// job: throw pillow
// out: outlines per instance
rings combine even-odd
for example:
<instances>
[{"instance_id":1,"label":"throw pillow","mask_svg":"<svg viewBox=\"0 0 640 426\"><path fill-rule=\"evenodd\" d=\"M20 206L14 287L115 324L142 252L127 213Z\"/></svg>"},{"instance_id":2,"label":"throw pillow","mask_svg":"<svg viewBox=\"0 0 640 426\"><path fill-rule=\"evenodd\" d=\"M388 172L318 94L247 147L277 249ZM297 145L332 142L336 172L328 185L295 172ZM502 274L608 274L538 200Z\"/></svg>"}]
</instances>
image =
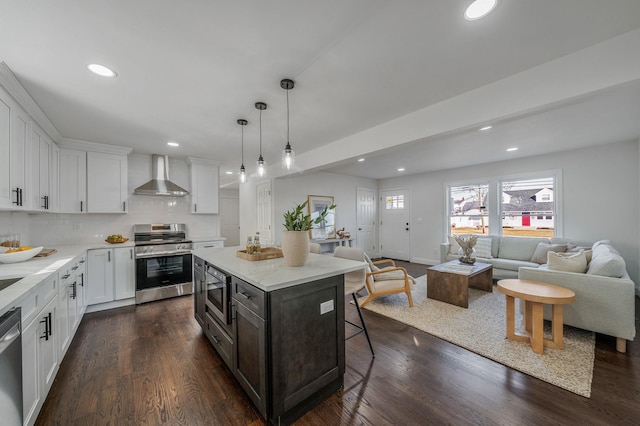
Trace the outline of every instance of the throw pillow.
<instances>
[{"instance_id":1,"label":"throw pillow","mask_svg":"<svg viewBox=\"0 0 640 426\"><path fill-rule=\"evenodd\" d=\"M483 258L487 259L492 258L491 250L492 240L491 238L478 238L475 246L476 254L476 258Z\"/></svg>"},{"instance_id":2,"label":"throw pillow","mask_svg":"<svg viewBox=\"0 0 640 426\"><path fill-rule=\"evenodd\" d=\"M460 247L453 235L448 235L448 241L450 245L449 252L450 254L457 255Z\"/></svg>"},{"instance_id":3,"label":"throw pillow","mask_svg":"<svg viewBox=\"0 0 640 426\"><path fill-rule=\"evenodd\" d=\"M548 269L558 271L581 273L584 273L587 269L587 264L586 257L583 250L581 250L577 253L568 254L566 253L557 253L553 251L547 251L547 261Z\"/></svg>"},{"instance_id":4,"label":"throw pillow","mask_svg":"<svg viewBox=\"0 0 640 426\"><path fill-rule=\"evenodd\" d=\"M596 246L594 245L592 260L591 260L587 274L619 278L625 275L626 269L626 265L624 260L622 257L612 246L603 244Z\"/></svg>"},{"instance_id":5,"label":"throw pillow","mask_svg":"<svg viewBox=\"0 0 640 426\"><path fill-rule=\"evenodd\" d=\"M530 260L532 262L540 264L543 264L547 262L547 252L551 251L556 252L564 252L567 248L567 244L552 244L541 242L539 242Z\"/></svg>"}]
</instances>

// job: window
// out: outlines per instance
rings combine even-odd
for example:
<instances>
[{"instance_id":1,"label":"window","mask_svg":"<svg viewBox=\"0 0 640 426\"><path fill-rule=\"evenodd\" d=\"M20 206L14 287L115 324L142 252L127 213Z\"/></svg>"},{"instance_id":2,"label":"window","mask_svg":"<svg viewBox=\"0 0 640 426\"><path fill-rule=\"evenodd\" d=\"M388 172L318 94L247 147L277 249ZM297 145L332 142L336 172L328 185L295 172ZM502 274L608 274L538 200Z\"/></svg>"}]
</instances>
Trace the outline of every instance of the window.
<instances>
[{"instance_id":1,"label":"window","mask_svg":"<svg viewBox=\"0 0 640 426\"><path fill-rule=\"evenodd\" d=\"M489 210L488 206L489 184L470 184L472 185L453 186L449 187L449 217L450 233L455 234L484 234L489 233Z\"/></svg>"},{"instance_id":2,"label":"window","mask_svg":"<svg viewBox=\"0 0 640 426\"><path fill-rule=\"evenodd\" d=\"M501 213L502 235L545 237L554 237L556 209L554 199L555 177L547 177L535 179L502 181L500 186L502 193Z\"/></svg>"},{"instance_id":3,"label":"window","mask_svg":"<svg viewBox=\"0 0 640 426\"><path fill-rule=\"evenodd\" d=\"M489 178L479 182L455 182L447 187L447 211L448 223L445 221L445 233L450 234L486 234L531 237L553 237L562 236L562 215L558 210L561 205L562 171L558 170L514 176Z\"/></svg>"},{"instance_id":4,"label":"window","mask_svg":"<svg viewBox=\"0 0 640 426\"><path fill-rule=\"evenodd\" d=\"M405 195L402 194L398 195L386 196L386 208L387 210L394 209L404 209L404 196Z\"/></svg>"}]
</instances>

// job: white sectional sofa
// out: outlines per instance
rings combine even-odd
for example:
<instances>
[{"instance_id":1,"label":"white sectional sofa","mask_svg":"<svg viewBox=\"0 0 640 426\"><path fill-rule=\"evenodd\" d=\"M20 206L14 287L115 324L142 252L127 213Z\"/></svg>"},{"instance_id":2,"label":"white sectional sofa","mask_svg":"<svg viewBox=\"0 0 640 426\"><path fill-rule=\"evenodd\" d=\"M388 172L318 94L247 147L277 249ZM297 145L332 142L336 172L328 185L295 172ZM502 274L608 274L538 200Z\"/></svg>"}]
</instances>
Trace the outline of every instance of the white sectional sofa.
<instances>
[{"instance_id":1,"label":"white sectional sofa","mask_svg":"<svg viewBox=\"0 0 640 426\"><path fill-rule=\"evenodd\" d=\"M493 264L493 275L495 279L516 278L552 283L573 290L576 295L576 301L572 304L564 306L564 324L616 337L617 341L616 346L618 351L626 352L626 340L633 341L636 335L635 322L635 292L634 285L625 268L624 261L610 242L599 242L593 243L577 240L554 238L531 238L487 235L479 237L491 239L490 257L476 257L478 262ZM590 249L593 257L587 266L587 272L569 272L549 269L545 263L532 262L531 259L540 243L552 244L561 246L566 245L568 249L575 251L581 248ZM458 259L457 248L452 249L450 243L441 243L441 262ZM545 319L551 319L551 307L545 307Z\"/></svg>"}]
</instances>

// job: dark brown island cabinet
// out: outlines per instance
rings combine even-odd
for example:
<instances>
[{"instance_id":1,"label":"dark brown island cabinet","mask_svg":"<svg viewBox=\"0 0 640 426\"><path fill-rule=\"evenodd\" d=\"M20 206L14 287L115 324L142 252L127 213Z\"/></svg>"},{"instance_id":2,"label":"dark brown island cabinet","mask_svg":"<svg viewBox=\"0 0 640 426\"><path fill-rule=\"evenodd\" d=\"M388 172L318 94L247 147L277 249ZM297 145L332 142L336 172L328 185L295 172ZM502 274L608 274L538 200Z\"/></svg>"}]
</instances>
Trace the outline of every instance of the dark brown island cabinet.
<instances>
[{"instance_id":1,"label":"dark brown island cabinet","mask_svg":"<svg viewBox=\"0 0 640 426\"><path fill-rule=\"evenodd\" d=\"M276 289L266 291L234 275L232 271L226 270L210 261L194 255L194 298L195 316L208 339L231 371L240 386L265 419L272 424L289 424L342 387L345 369L344 278L343 272Z\"/></svg>"}]
</instances>

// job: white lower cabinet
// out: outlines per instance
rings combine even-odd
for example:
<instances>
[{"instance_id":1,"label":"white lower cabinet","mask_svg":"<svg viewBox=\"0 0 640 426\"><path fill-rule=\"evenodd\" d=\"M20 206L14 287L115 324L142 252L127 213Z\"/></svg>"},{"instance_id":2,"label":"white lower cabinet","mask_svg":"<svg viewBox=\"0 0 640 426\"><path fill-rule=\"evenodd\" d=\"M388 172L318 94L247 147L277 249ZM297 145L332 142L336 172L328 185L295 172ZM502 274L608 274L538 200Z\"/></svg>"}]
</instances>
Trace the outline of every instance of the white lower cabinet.
<instances>
[{"instance_id":1,"label":"white lower cabinet","mask_svg":"<svg viewBox=\"0 0 640 426\"><path fill-rule=\"evenodd\" d=\"M114 281L114 296L115 300L120 300L135 297L135 273L134 250L131 246L131 248L118 248L114 249L115 266Z\"/></svg>"},{"instance_id":2,"label":"white lower cabinet","mask_svg":"<svg viewBox=\"0 0 640 426\"><path fill-rule=\"evenodd\" d=\"M29 426L34 424L58 371L59 366L66 353L79 325L85 310L84 295L84 287L86 254L82 253L62 266L55 272L34 287L17 301L16 305L21 307L23 328L22 335L23 413L23 424ZM0 425L2 423L0 412Z\"/></svg>"},{"instance_id":3,"label":"white lower cabinet","mask_svg":"<svg viewBox=\"0 0 640 426\"><path fill-rule=\"evenodd\" d=\"M135 266L133 252L133 247L121 247L123 248L89 250L87 258L87 281L85 289L86 293L86 305L92 305L132 298L135 296Z\"/></svg>"},{"instance_id":4,"label":"white lower cabinet","mask_svg":"<svg viewBox=\"0 0 640 426\"><path fill-rule=\"evenodd\" d=\"M35 421L58 370L60 357L58 352L57 341L59 332L57 324L57 317L58 299L54 293L52 298L40 311L26 319L29 323L23 327L22 342L23 399L23 425L33 425ZM55 287L57 280L57 276L53 276L42 285ZM35 290L32 299L36 301L43 299L47 296L44 292L38 295ZM23 319L26 314L23 306Z\"/></svg>"}]
</instances>

